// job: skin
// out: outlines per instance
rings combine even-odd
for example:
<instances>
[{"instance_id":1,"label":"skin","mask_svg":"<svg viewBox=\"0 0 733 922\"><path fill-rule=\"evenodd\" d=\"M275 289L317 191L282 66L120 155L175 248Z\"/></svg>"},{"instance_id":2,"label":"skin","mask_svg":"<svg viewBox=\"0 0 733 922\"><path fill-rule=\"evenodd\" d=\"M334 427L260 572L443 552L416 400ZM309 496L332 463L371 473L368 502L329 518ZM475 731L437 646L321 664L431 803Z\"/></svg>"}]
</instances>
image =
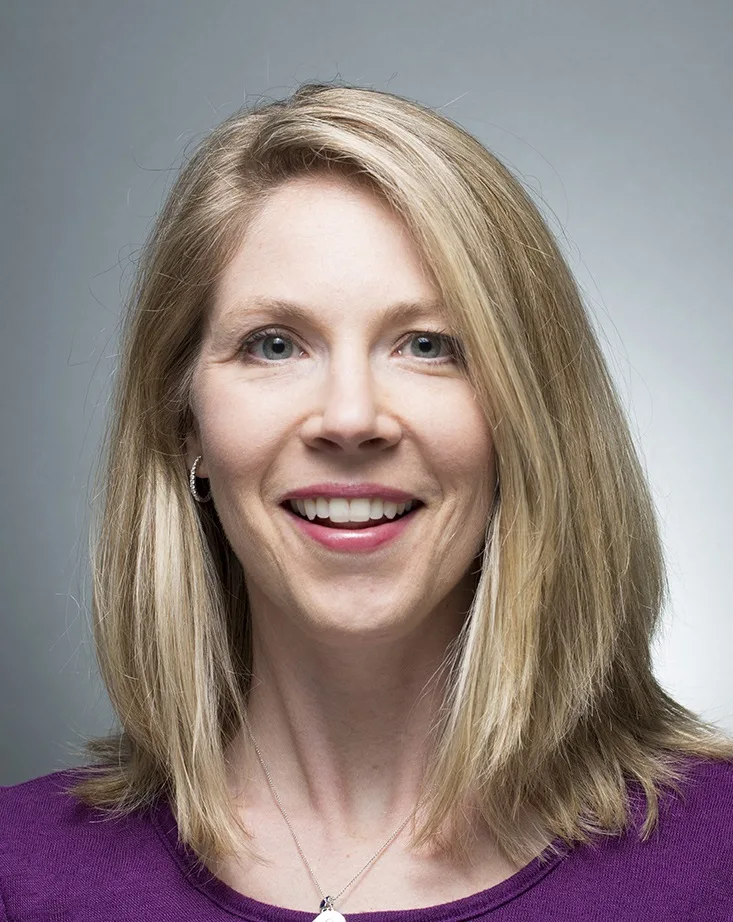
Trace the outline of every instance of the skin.
<instances>
[{"instance_id":1,"label":"skin","mask_svg":"<svg viewBox=\"0 0 733 922\"><path fill-rule=\"evenodd\" d=\"M195 425L187 444L188 465L202 455L196 475L208 478L222 526L246 573L253 624L255 680L250 703L250 722L284 806L311 863L330 892L345 884L412 810L427 753L426 741L440 701L442 679L434 677L469 608L496 478L491 432L461 367L437 336L427 358L421 355L416 335L447 328L435 288L403 223L371 193L334 176L291 180L271 195L221 277L206 325L191 396ZM370 553L337 553L302 535L279 504L287 490L327 480L378 482L408 490L426 504L398 540ZM230 790L242 805L260 853L274 862L271 888L265 871L254 871L241 856L216 872L255 898L292 908L313 909L318 897L246 738L240 737L230 749ZM444 888L438 870L417 889L397 887L396 881L416 881L426 869L407 854L404 832L354 889L348 911L397 907L401 892L405 907L431 904L450 892L456 898L490 883L446 866ZM286 318L252 303L258 298L285 299L307 309L310 320ZM277 355L272 338L242 346L248 333L273 326L285 340ZM421 317L396 319L389 310L405 300L426 302ZM497 880L515 871L495 867Z\"/></svg>"}]
</instances>

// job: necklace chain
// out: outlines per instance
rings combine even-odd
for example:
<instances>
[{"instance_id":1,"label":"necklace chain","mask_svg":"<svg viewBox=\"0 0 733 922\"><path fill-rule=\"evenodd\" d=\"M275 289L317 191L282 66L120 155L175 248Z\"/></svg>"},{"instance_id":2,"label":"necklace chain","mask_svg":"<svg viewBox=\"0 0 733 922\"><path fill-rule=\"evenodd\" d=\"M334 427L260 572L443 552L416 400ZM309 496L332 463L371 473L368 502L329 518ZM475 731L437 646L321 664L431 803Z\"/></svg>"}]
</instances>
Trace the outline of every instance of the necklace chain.
<instances>
[{"instance_id":1,"label":"necklace chain","mask_svg":"<svg viewBox=\"0 0 733 922\"><path fill-rule=\"evenodd\" d=\"M340 891L332 897L325 894L316 877L311 865L302 848L290 821L284 809L247 719L245 715L245 723L257 755L275 799L277 805L289 829L298 850L317 888L323 899L320 909L331 909L336 900L353 884L360 875L370 867L405 827L422 802L420 800L415 809L392 834L382 846Z\"/></svg>"}]
</instances>

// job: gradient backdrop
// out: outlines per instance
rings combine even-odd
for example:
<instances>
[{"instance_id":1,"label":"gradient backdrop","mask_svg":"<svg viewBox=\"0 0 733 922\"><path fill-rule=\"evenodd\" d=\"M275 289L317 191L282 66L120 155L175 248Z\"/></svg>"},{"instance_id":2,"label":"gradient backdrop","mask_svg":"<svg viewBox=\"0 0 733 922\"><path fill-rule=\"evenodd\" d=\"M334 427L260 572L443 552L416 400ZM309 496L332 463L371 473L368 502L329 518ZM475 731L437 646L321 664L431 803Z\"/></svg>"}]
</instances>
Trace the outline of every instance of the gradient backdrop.
<instances>
[{"instance_id":1,"label":"gradient backdrop","mask_svg":"<svg viewBox=\"0 0 733 922\"><path fill-rule=\"evenodd\" d=\"M384 0L267 0L257 3L216 0L5 0L0 17L2 145L0 392L2 396L2 502L0 677L0 784L12 784L79 762L72 748L112 725L112 711L96 672L86 612L90 602L86 556L89 476L115 368L116 328L133 261L186 149L246 100L283 96L303 80L336 78L393 91L441 109L484 142L520 174L558 234L587 299L652 483L668 553L672 599L655 651L656 674L678 700L729 730L733 729L731 579L733 334L731 236L733 140L733 4L728 0L548 0L388 2Z\"/></svg>"}]
</instances>

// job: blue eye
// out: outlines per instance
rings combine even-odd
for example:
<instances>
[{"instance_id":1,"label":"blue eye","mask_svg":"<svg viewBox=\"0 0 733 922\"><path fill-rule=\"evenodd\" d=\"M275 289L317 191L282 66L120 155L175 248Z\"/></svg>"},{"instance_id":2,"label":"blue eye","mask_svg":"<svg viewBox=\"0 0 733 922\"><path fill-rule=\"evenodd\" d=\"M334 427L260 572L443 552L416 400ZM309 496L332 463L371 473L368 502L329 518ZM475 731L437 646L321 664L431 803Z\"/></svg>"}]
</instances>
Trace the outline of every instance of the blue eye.
<instances>
[{"instance_id":1,"label":"blue eye","mask_svg":"<svg viewBox=\"0 0 733 922\"><path fill-rule=\"evenodd\" d=\"M413 349L411 354L416 357L420 357L432 359L432 364L441 364L452 361L461 364L465 361L463 348L460 341L455 337L448 335L446 331L441 330L437 331L422 331L410 333L404 342L414 341L417 345L417 352ZM443 349L443 355L430 355L431 349L431 340L438 350Z\"/></svg>"},{"instance_id":2,"label":"blue eye","mask_svg":"<svg viewBox=\"0 0 733 922\"><path fill-rule=\"evenodd\" d=\"M445 337L440 334L427 332L418 334L411 334L412 341L418 343L419 352L417 354L422 357L428 357L437 358L440 356L430 356L426 353L430 352L430 345L431 341L437 345L438 349L445 344Z\"/></svg>"},{"instance_id":3,"label":"blue eye","mask_svg":"<svg viewBox=\"0 0 733 922\"><path fill-rule=\"evenodd\" d=\"M246 338L242 346L242 351L247 352L248 348L258 342L264 342L271 339L275 341L273 344L273 352L275 356L289 358L292 353L292 347L289 351L287 344L293 340L283 331L276 329L265 329L254 332Z\"/></svg>"},{"instance_id":4,"label":"blue eye","mask_svg":"<svg viewBox=\"0 0 733 922\"><path fill-rule=\"evenodd\" d=\"M245 338L241 347L242 354L259 362L291 358L295 350L293 346L294 340L286 331L278 328L267 328L254 332ZM417 351L411 351L411 357L420 357L430 359L432 364L440 364L460 358L461 348L458 341L443 331L421 331L410 333L402 343L406 343L412 341L418 343ZM251 355L250 349L258 343L262 343L263 358ZM442 347L447 355L430 355L437 349L439 353ZM431 341L434 345L431 349Z\"/></svg>"}]
</instances>

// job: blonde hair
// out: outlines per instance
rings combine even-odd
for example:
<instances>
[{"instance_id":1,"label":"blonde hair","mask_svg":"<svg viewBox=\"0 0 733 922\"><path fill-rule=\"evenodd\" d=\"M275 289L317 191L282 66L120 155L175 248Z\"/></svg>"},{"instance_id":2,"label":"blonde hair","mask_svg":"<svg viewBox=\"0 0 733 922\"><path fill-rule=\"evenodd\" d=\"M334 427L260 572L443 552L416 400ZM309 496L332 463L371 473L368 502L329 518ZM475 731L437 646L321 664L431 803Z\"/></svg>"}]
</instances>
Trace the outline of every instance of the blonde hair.
<instances>
[{"instance_id":1,"label":"blonde hair","mask_svg":"<svg viewBox=\"0 0 733 922\"><path fill-rule=\"evenodd\" d=\"M520 810L530 806L546 836L572 843L622 832L629 824L628 780L639 781L648 802L642 837L656 826L661 788L684 780L686 756L733 760L733 741L668 696L653 677L650 647L668 591L653 502L619 401L570 271L535 205L514 176L473 137L436 111L388 93L356 87L308 84L287 99L237 112L211 131L179 175L145 245L129 303L101 473L103 507L97 535L92 535L93 629L100 669L122 731L85 743L95 762L69 790L83 801L118 815L145 807L165 793L175 810L180 837L207 863L240 847L248 833L233 811L226 783L225 748L242 727L251 667L249 616L244 575L212 508L192 501L183 446L192 424L188 395L205 315L215 284L266 197L289 178L329 171L367 185L391 205L413 233L465 350L466 373L492 427L499 486L487 532L476 592L462 631L446 655L447 693L434 728L435 751L423 788L431 793L414 844L438 843L449 819L456 837L442 846L463 848L458 805L473 791L481 816L511 860L524 864L535 856L536 841L518 831Z\"/></svg>"}]
</instances>

